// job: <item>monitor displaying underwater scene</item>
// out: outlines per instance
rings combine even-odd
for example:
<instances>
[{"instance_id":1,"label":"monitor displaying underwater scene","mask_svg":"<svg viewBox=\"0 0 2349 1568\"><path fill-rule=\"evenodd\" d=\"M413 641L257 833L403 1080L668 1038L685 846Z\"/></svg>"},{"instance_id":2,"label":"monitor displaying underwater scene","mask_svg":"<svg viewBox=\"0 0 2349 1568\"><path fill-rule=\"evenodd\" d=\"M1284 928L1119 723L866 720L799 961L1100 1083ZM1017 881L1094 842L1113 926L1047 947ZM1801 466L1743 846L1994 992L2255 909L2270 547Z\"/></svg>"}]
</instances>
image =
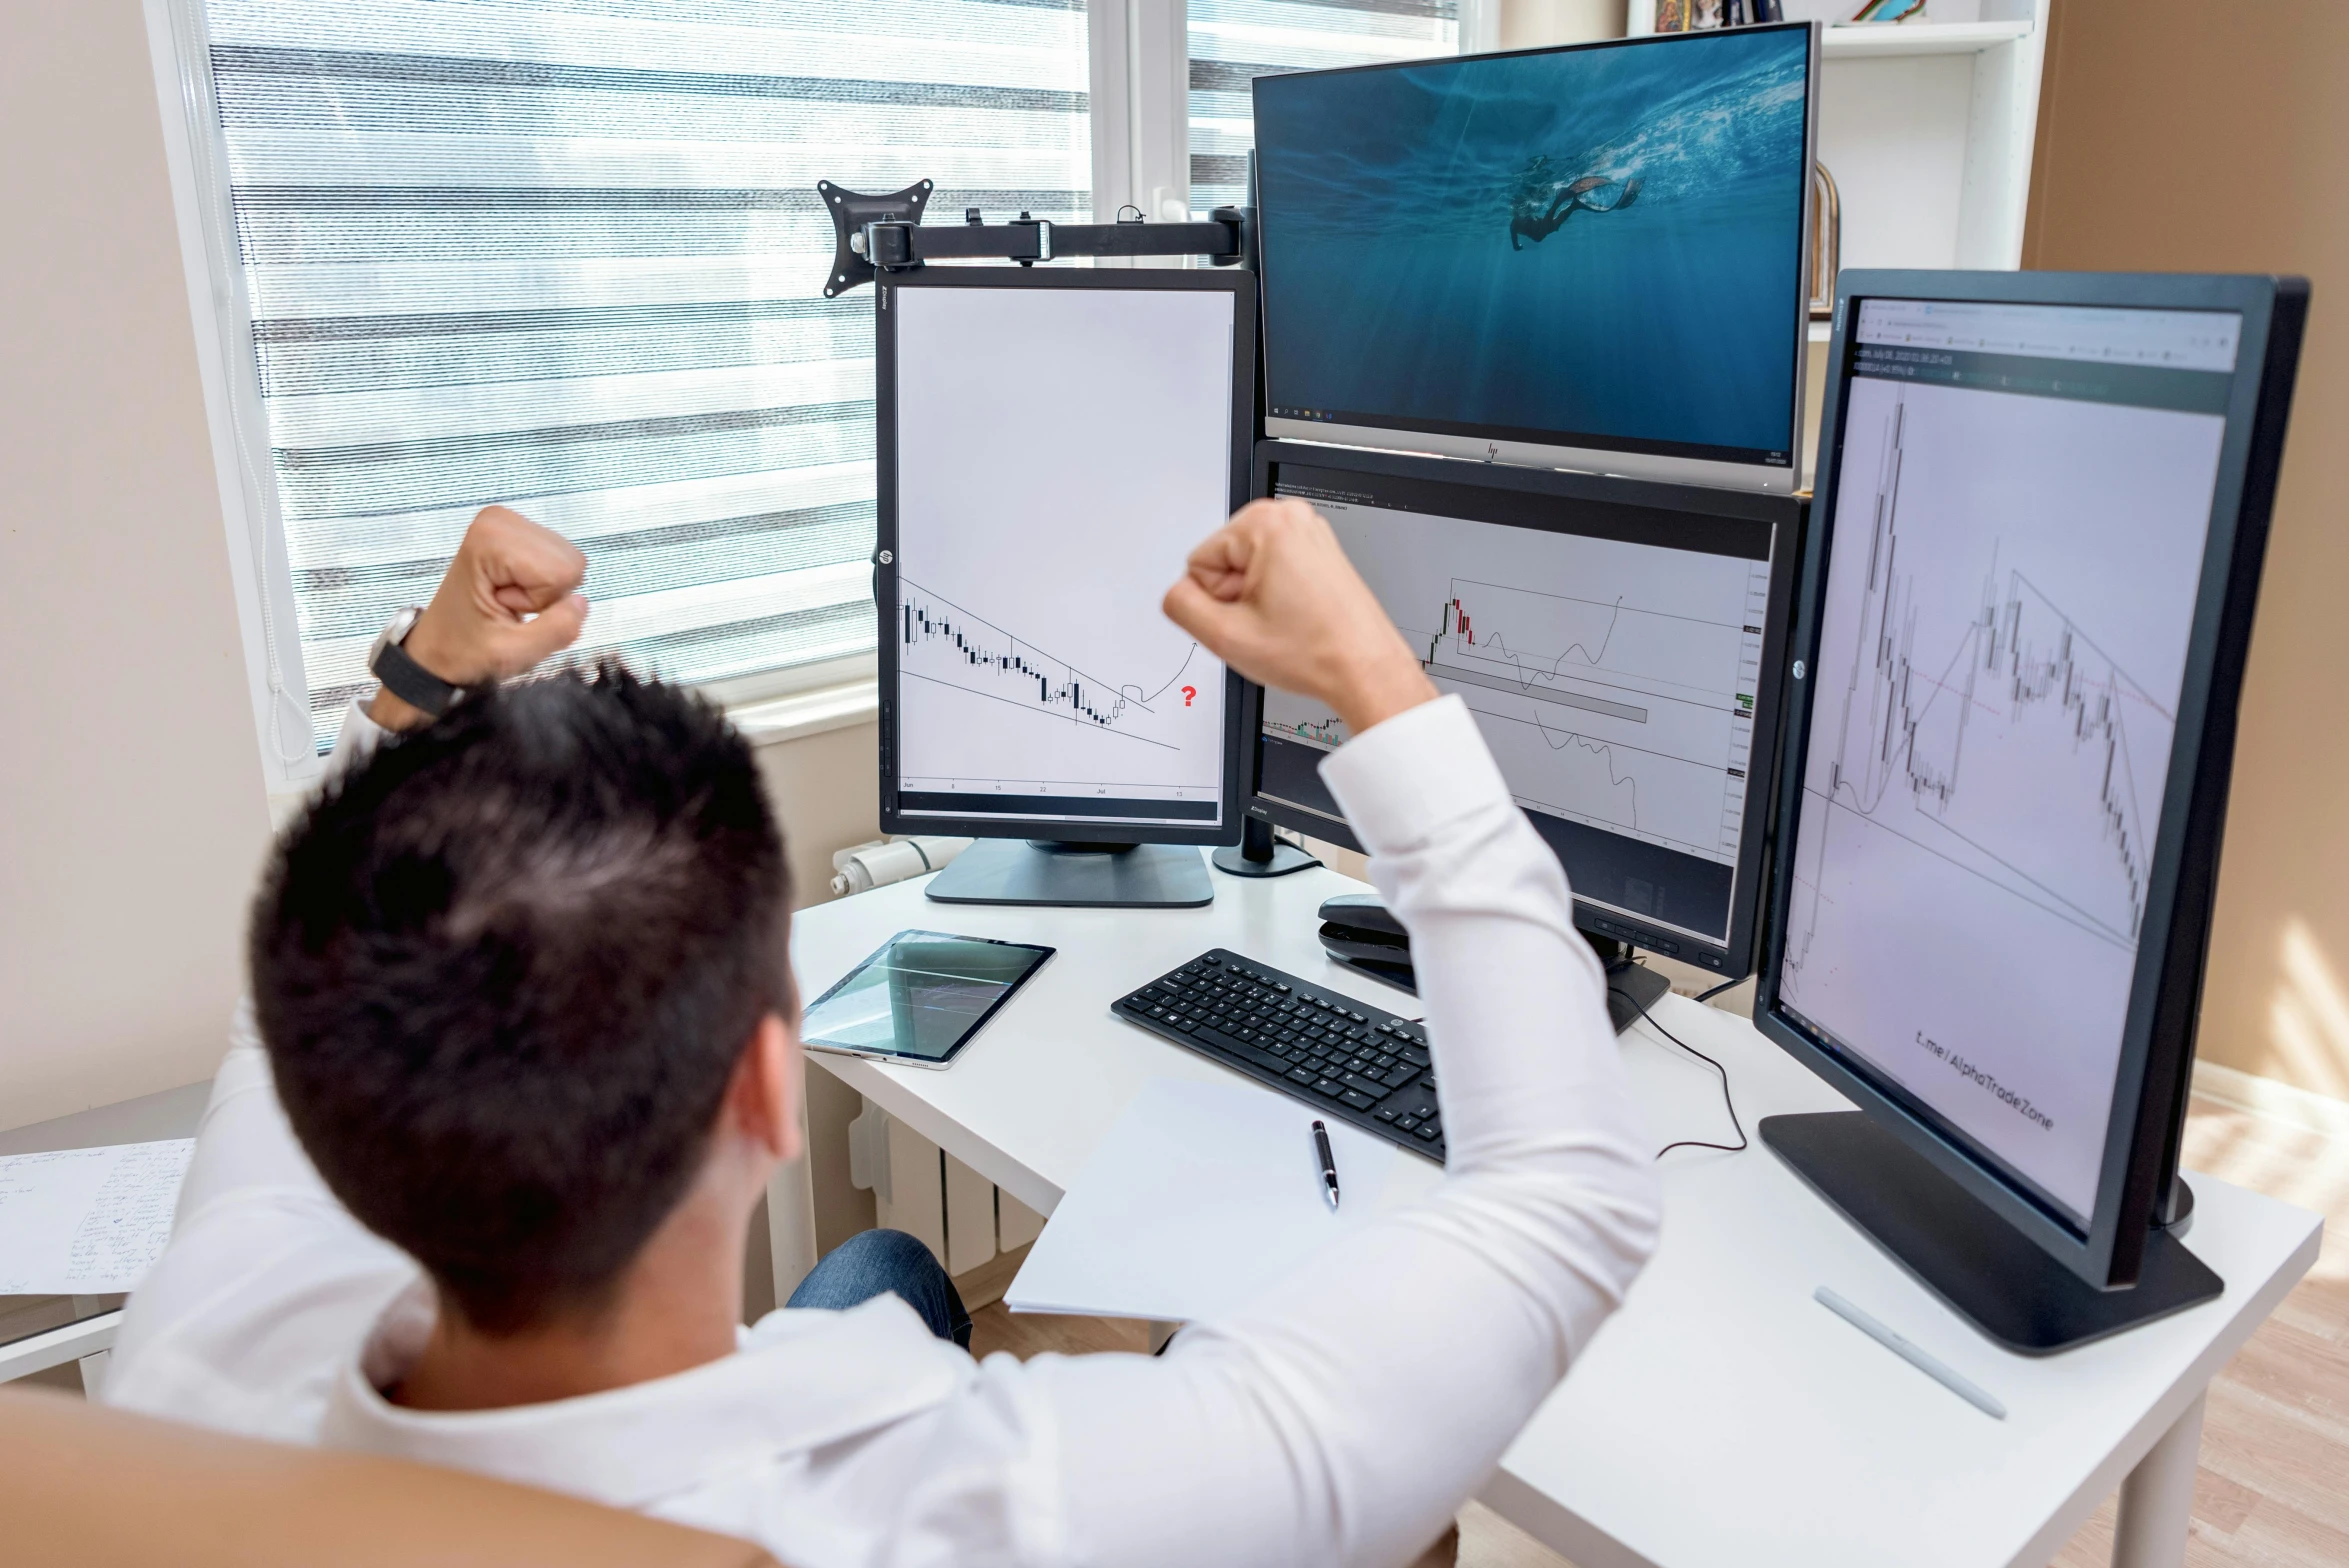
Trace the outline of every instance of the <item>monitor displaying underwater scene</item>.
<instances>
[{"instance_id":1,"label":"monitor displaying underwater scene","mask_svg":"<svg viewBox=\"0 0 2349 1568\"><path fill-rule=\"evenodd\" d=\"M1807 26L1651 38L1625 44L1258 78L1255 103L1266 310L1267 412L1272 418L1783 466L1791 465L1807 301L1803 273L1811 40Z\"/></svg>"}]
</instances>

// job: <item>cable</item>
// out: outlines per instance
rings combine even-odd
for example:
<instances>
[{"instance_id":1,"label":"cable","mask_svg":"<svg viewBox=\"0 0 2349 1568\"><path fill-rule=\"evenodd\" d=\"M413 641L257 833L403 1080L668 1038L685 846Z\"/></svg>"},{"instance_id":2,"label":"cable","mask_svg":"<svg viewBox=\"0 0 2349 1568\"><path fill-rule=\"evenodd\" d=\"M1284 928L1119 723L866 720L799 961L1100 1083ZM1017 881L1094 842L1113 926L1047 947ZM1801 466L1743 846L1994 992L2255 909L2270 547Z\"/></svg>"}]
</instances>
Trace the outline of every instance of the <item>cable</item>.
<instances>
[{"instance_id":1,"label":"cable","mask_svg":"<svg viewBox=\"0 0 2349 1568\"><path fill-rule=\"evenodd\" d=\"M1638 1010L1634 1022L1645 1022L1678 1048L1711 1066L1721 1077L1725 1105L1739 1140L1736 1146L1700 1140L1681 1140L1668 1144L1657 1152L1656 1159L1676 1148L1693 1147L1720 1150L1726 1152L1741 1152L1751 1146L1736 1113L1725 1066L1682 1041L1652 1017L1653 1000ZM1700 1002L1742 981L1731 981L1706 992L1695 999ZM1627 962L1646 968L1645 959L1627 948ZM1631 993L1610 984L1607 991L1631 999Z\"/></svg>"},{"instance_id":2,"label":"cable","mask_svg":"<svg viewBox=\"0 0 2349 1568\"><path fill-rule=\"evenodd\" d=\"M1698 994L1694 999L1701 1004L1715 997L1745 982L1742 978L1724 982Z\"/></svg>"},{"instance_id":3,"label":"cable","mask_svg":"<svg viewBox=\"0 0 2349 1568\"><path fill-rule=\"evenodd\" d=\"M1740 1142L1734 1145L1698 1140L1678 1140L1657 1151L1657 1159L1676 1148L1689 1147L1719 1150L1726 1152L1741 1152L1750 1147L1750 1141L1744 1132L1736 1112L1726 1069L1720 1062L1680 1040L1650 1015L1643 1015L1643 1021L1680 1049L1712 1067L1721 1078L1725 1105Z\"/></svg>"}]
</instances>

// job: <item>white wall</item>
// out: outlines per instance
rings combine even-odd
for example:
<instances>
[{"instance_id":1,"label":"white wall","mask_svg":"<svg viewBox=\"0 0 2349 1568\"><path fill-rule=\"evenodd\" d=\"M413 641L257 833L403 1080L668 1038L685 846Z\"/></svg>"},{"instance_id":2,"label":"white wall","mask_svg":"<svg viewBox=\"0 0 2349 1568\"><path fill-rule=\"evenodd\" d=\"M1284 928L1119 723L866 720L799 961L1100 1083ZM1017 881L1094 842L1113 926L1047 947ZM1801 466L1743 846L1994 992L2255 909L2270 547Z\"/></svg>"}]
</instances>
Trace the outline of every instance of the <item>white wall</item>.
<instances>
[{"instance_id":1,"label":"white wall","mask_svg":"<svg viewBox=\"0 0 2349 1568\"><path fill-rule=\"evenodd\" d=\"M266 814L144 22L130 0L57 5L11 0L0 33L0 211L9 215L0 257L0 742L0 1129L188 1082L209 1075L235 993L244 904L266 840Z\"/></svg>"}]
</instances>

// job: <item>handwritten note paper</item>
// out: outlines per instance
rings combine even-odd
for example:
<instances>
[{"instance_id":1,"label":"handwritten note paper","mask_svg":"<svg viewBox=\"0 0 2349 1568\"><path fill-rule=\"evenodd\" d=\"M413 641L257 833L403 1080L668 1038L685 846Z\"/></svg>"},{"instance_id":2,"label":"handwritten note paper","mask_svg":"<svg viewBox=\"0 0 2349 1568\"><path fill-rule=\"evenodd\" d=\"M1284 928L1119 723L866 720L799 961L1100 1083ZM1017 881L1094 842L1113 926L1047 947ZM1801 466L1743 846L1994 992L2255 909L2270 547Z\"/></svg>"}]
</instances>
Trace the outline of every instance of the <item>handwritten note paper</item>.
<instances>
[{"instance_id":1,"label":"handwritten note paper","mask_svg":"<svg viewBox=\"0 0 2349 1568\"><path fill-rule=\"evenodd\" d=\"M185 1139L0 1157L0 1295L114 1294L132 1289L161 1254L169 1237L178 1193L193 1150L193 1141Z\"/></svg>"}]
</instances>

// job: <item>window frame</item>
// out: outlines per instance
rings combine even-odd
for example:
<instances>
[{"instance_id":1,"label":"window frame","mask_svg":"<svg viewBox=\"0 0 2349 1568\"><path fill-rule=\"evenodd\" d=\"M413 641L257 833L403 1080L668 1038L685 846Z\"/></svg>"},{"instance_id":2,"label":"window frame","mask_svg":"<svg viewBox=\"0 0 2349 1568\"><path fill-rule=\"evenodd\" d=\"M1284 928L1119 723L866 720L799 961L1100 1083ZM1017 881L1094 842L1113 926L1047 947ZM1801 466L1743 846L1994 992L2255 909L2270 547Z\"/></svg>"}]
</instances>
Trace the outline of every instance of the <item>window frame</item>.
<instances>
[{"instance_id":1,"label":"window frame","mask_svg":"<svg viewBox=\"0 0 2349 1568\"><path fill-rule=\"evenodd\" d=\"M171 185L265 788L275 802L298 798L323 772L313 745L297 603L271 463L267 417L256 373L250 301L237 249L221 127L210 62L205 0L143 0ZM1188 8L1184 0L1087 0L1094 221L1109 222L1124 205L1140 207L1152 221L1183 221L1189 209ZM702 683L757 743L769 743L868 721L877 713L876 656L863 654ZM1497 46L1500 0L1460 0L1462 52ZM1183 258L1154 258L1119 264L1185 266Z\"/></svg>"}]
</instances>

